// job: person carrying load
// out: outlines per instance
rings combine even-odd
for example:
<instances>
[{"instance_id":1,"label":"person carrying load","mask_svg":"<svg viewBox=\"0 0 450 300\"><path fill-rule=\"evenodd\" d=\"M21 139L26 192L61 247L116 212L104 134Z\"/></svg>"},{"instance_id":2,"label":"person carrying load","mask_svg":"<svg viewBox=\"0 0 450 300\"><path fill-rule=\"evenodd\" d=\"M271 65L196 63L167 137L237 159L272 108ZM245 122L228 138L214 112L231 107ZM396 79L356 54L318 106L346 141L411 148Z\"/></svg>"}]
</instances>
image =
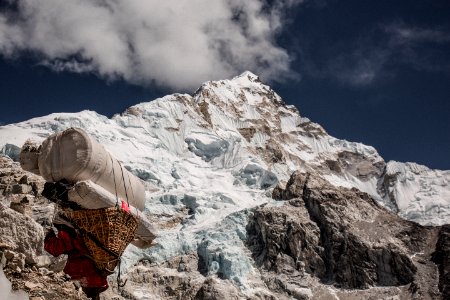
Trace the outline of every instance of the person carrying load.
<instances>
[{"instance_id":1,"label":"person carrying load","mask_svg":"<svg viewBox=\"0 0 450 300\"><path fill-rule=\"evenodd\" d=\"M119 264L118 283L121 287L120 278L120 257L127 246L133 239L138 223L137 219L131 215L125 203L120 207L93 209L64 209L56 215L52 225L58 230L56 235L53 228L48 231L44 241L44 249L52 255L57 257L62 254L67 254L68 258L64 270L72 279L78 281L86 295L92 299L99 299L99 294L108 288L107 276L114 273L115 266Z\"/></svg>"},{"instance_id":2,"label":"person carrying load","mask_svg":"<svg viewBox=\"0 0 450 300\"><path fill-rule=\"evenodd\" d=\"M120 287L120 259L123 252L131 241L139 247L150 247L155 236L153 227L143 213L145 189L143 183L126 169L99 144L80 128L70 128L64 131L49 136L36 151L28 155L25 151L28 147L21 148L21 164L23 168L42 176L47 182L41 195L56 203L53 226L57 231L49 230L45 238L44 249L55 257L67 253L68 258L64 271L71 279L79 281L84 292L92 299L99 299L99 295L108 288L107 276L114 273L115 266L119 265L118 283Z\"/></svg>"},{"instance_id":3,"label":"person carrying load","mask_svg":"<svg viewBox=\"0 0 450 300\"><path fill-rule=\"evenodd\" d=\"M51 228L47 234L44 241L44 248L47 252L56 257L62 254L67 254L68 258L65 266L63 270L65 274L69 275L71 279L79 282L87 297L96 300L100 299L99 296L101 292L105 291L108 287L107 275L103 273L96 267L94 262L89 256L89 252L81 236L71 227L63 225L57 225L58 232L57 236Z\"/></svg>"}]
</instances>

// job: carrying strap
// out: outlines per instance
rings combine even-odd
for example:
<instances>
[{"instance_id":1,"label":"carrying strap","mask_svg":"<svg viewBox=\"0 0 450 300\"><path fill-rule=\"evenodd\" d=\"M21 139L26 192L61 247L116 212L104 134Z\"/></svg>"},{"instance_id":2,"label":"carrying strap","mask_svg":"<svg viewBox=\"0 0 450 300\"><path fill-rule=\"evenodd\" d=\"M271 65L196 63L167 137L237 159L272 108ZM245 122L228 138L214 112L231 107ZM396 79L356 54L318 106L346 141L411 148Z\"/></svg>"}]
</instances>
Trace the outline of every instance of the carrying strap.
<instances>
[{"instance_id":1,"label":"carrying strap","mask_svg":"<svg viewBox=\"0 0 450 300\"><path fill-rule=\"evenodd\" d=\"M115 173L114 166L114 161L112 157L113 156L110 156L112 172L112 176L113 176L115 190L116 202L116 207L120 206L119 205L119 200L117 190L117 186ZM117 162L121 171L121 177L124 188L127 205L130 206L128 194L127 187L124 176L124 172L123 167L120 162ZM131 187L130 177L128 175L129 182Z\"/></svg>"},{"instance_id":2,"label":"carrying strap","mask_svg":"<svg viewBox=\"0 0 450 300\"><path fill-rule=\"evenodd\" d=\"M114 167L114 162L112 156L110 156L111 164L112 174L114 182L115 192L116 202L116 206L114 207L118 208L119 204L119 200L117 191L117 187L115 174Z\"/></svg>"},{"instance_id":3,"label":"carrying strap","mask_svg":"<svg viewBox=\"0 0 450 300\"><path fill-rule=\"evenodd\" d=\"M128 198L128 194L125 180L124 175L123 168L121 164L120 163L119 161L119 165L121 170L122 180L124 187L126 198L126 199L128 206L130 205L129 202Z\"/></svg>"}]
</instances>

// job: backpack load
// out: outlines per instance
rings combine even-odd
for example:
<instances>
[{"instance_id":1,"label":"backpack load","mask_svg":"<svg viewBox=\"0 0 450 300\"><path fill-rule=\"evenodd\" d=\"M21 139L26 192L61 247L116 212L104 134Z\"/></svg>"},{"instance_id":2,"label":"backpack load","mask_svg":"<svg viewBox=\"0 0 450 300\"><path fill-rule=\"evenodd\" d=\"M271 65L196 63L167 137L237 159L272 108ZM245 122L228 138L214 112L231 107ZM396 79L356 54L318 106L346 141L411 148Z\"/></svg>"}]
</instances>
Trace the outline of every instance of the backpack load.
<instances>
[{"instance_id":1,"label":"backpack load","mask_svg":"<svg viewBox=\"0 0 450 300\"><path fill-rule=\"evenodd\" d=\"M26 170L42 176L47 182L57 182L63 180L73 184L79 181L89 180L123 199L127 199L130 204L141 211L144 209L145 195L145 188L141 180L132 174L125 168L99 143L87 134L83 129L77 128L69 128L69 129L50 135L41 145L37 155L34 147L22 147L21 157L23 160L22 168Z\"/></svg>"},{"instance_id":2,"label":"backpack load","mask_svg":"<svg viewBox=\"0 0 450 300\"><path fill-rule=\"evenodd\" d=\"M122 203L118 203L115 196L100 186L90 181L79 181L68 192L68 200L77 204L86 209L97 209L108 208L120 205L125 201L121 200ZM134 238L141 241L140 245L150 245L152 241L156 238L155 234L156 230L145 215L133 206L129 205L129 212L138 220L138 224ZM95 201L91 200L95 198Z\"/></svg>"},{"instance_id":3,"label":"backpack load","mask_svg":"<svg viewBox=\"0 0 450 300\"><path fill-rule=\"evenodd\" d=\"M106 275L114 274L114 269L120 261L121 256L127 246L134 238L134 234L138 224L136 218L130 214L119 208L111 207L113 208L106 208L89 210L65 211L62 215L75 226L81 233L85 244L97 268Z\"/></svg>"}]
</instances>

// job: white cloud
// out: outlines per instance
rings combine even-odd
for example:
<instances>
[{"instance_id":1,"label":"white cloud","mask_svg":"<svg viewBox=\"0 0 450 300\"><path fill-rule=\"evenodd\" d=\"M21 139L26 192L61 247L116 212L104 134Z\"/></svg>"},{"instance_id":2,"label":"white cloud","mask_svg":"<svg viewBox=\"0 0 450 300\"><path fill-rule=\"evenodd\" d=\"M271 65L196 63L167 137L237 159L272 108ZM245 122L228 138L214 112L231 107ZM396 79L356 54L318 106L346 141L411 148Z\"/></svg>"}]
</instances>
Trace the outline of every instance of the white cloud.
<instances>
[{"instance_id":1,"label":"white cloud","mask_svg":"<svg viewBox=\"0 0 450 300\"><path fill-rule=\"evenodd\" d=\"M197 87L203 81L213 79L226 78L248 69L268 80L286 77L291 72L289 55L286 50L276 45L275 38L283 23L284 10L302 2L301 0L292 0L272 5L268 8L265 0L168 0L164 1L152 0L74 0L70 1L50 0L17 0L15 9L5 10L0 14L0 53L7 57L15 57L30 52L37 56L42 64L50 67L57 71L94 72L103 78L112 79L121 78L129 82L142 85L153 83L177 89Z\"/></svg>"}]
</instances>

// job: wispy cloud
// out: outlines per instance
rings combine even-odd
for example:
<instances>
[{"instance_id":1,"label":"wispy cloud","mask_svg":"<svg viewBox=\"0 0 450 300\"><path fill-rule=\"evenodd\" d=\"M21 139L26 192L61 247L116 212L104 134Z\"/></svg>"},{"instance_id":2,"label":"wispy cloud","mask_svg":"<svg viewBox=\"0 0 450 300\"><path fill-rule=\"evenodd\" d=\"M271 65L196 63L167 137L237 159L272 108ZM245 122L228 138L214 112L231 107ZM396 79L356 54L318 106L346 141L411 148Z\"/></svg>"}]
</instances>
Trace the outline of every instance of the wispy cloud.
<instances>
[{"instance_id":1,"label":"wispy cloud","mask_svg":"<svg viewBox=\"0 0 450 300\"><path fill-rule=\"evenodd\" d=\"M391 53L382 48L375 47L367 48L366 45L361 45L348 52L337 55L329 64L325 73L334 77L339 81L343 83L346 83L357 86L365 86L370 84L379 78L381 74L385 74L384 67L388 60Z\"/></svg>"},{"instance_id":2,"label":"wispy cloud","mask_svg":"<svg viewBox=\"0 0 450 300\"><path fill-rule=\"evenodd\" d=\"M422 28L415 26L410 26L402 22L385 25L383 29L389 37L388 46L391 51L391 61L395 63L407 65L416 70L434 72L450 72L450 61L448 56L450 47L450 32L444 30L440 28Z\"/></svg>"},{"instance_id":3,"label":"wispy cloud","mask_svg":"<svg viewBox=\"0 0 450 300\"><path fill-rule=\"evenodd\" d=\"M389 34L391 38L391 43L395 45L411 45L429 42L432 43L446 43L450 42L450 33L440 29L421 28L416 26L409 26L402 22L397 22L382 26L385 32Z\"/></svg>"},{"instance_id":4,"label":"wispy cloud","mask_svg":"<svg viewBox=\"0 0 450 300\"><path fill-rule=\"evenodd\" d=\"M440 72L450 73L450 62L448 51L450 44L450 33L442 29L430 28L423 28L415 26L410 26L402 22L378 25L370 31L356 39L349 42L345 45L331 45L321 64L305 63L306 69L312 76L332 78L342 83L357 86L368 86L380 80L393 77L400 66L407 67L421 71Z\"/></svg>"},{"instance_id":5,"label":"wispy cloud","mask_svg":"<svg viewBox=\"0 0 450 300\"><path fill-rule=\"evenodd\" d=\"M252 70L267 80L283 79L291 74L289 53L275 43L276 35L283 27L285 10L303 2L299 0L279 2L268 7L265 0L165 0L83 0L71 1L49 0L19 0L14 2L14 8L6 6L0 13L0 54L12 58L31 52L41 63L57 71L92 72L103 78L112 79L120 78L135 84L145 85L152 83L177 89L197 87L202 81L232 76L246 69Z\"/></svg>"}]
</instances>

